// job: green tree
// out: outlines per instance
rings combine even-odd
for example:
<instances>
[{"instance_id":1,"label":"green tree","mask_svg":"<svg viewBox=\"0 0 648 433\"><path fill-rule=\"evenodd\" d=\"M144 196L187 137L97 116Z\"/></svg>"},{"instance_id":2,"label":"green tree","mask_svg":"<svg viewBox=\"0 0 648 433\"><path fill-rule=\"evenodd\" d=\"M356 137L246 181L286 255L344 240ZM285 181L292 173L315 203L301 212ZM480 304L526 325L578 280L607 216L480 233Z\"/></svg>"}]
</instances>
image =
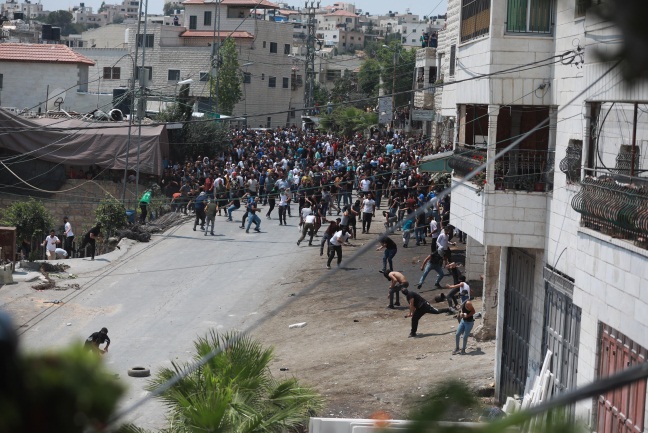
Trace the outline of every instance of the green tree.
<instances>
[{"instance_id":1,"label":"green tree","mask_svg":"<svg viewBox=\"0 0 648 433\"><path fill-rule=\"evenodd\" d=\"M121 15L116 15L113 19L112 24L122 24L125 20L125 18Z\"/></svg>"},{"instance_id":2,"label":"green tree","mask_svg":"<svg viewBox=\"0 0 648 433\"><path fill-rule=\"evenodd\" d=\"M124 205L113 197L106 195L101 201L95 212L96 217L96 221L102 225L102 230L106 233L106 237L112 236L116 230L120 229L126 226L128 222Z\"/></svg>"},{"instance_id":3,"label":"green tree","mask_svg":"<svg viewBox=\"0 0 648 433\"><path fill-rule=\"evenodd\" d=\"M216 79L213 78L211 84L213 93L217 95L219 112L228 115L232 115L235 106L241 99L242 95L241 86L242 79L235 40L228 38L219 46L218 89L216 85Z\"/></svg>"},{"instance_id":4,"label":"green tree","mask_svg":"<svg viewBox=\"0 0 648 433\"><path fill-rule=\"evenodd\" d=\"M201 360L212 352L218 353L208 361L194 370L188 363L182 365L172 362L173 368L163 368L149 384L148 390L156 389L177 374L186 375L167 390L163 391L159 398L170 408L170 432L235 432L239 433L296 431L304 428L310 416L314 416L322 405L321 397L312 389L303 386L294 378L278 380L271 375L269 365L273 358L273 349L262 347L260 343L248 337L232 333L222 334L211 332L195 341L195 361Z\"/></svg>"},{"instance_id":5,"label":"green tree","mask_svg":"<svg viewBox=\"0 0 648 433\"><path fill-rule=\"evenodd\" d=\"M39 245L48 233L53 227L53 219L51 213L44 207L42 203L37 201L33 197L26 201L15 202L5 209L2 213L2 225L16 227L16 233L18 241L26 240L34 245Z\"/></svg>"},{"instance_id":6,"label":"green tree","mask_svg":"<svg viewBox=\"0 0 648 433\"><path fill-rule=\"evenodd\" d=\"M98 10L98 13L101 13L107 10L106 4L103 0Z\"/></svg>"},{"instance_id":7,"label":"green tree","mask_svg":"<svg viewBox=\"0 0 648 433\"><path fill-rule=\"evenodd\" d=\"M380 82L381 64L376 58L368 58L361 65L358 75L358 84L362 93L368 96L377 96Z\"/></svg>"},{"instance_id":8,"label":"green tree","mask_svg":"<svg viewBox=\"0 0 648 433\"><path fill-rule=\"evenodd\" d=\"M378 117L376 113L372 112L367 112L354 107L338 107L329 115L324 115L320 120L320 127L328 131L335 132L347 137L351 137L354 133L365 130L378 122Z\"/></svg>"},{"instance_id":9,"label":"green tree","mask_svg":"<svg viewBox=\"0 0 648 433\"><path fill-rule=\"evenodd\" d=\"M330 99L330 93L328 89L316 80L313 91L314 102L320 106L325 106Z\"/></svg>"}]
</instances>

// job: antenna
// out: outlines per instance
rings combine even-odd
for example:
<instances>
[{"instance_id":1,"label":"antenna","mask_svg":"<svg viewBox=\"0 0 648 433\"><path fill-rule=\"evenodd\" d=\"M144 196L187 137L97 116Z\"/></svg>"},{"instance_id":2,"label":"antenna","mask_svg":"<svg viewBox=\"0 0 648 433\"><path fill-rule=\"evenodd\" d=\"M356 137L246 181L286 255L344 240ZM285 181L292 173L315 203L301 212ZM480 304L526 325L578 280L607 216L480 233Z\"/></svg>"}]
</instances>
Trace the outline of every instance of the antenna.
<instances>
[{"instance_id":1,"label":"antenna","mask_svg":"<svg viewBox=\"0 0 648 433\"><path fill-rule=\"evenodd\" d=\"M66 95L66 91L61 88L55 88L49 95L49 97L46 103L46 111L61 111L61 107L65 101Z\"/></svg>"}]
</instances>

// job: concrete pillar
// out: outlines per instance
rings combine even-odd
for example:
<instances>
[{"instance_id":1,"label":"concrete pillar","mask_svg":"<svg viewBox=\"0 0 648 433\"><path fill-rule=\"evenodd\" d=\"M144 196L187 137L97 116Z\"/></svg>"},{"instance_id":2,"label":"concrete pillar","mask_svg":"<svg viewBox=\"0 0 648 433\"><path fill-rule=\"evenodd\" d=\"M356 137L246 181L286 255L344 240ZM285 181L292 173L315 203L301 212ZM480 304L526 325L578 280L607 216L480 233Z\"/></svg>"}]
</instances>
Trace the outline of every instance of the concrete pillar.
<instances>
[{"instance_id":1,"label":"concrete pillar","mask_svg":"<svg viewBox=\"0 0 648 433\"><path fill-rule=\"evenodd\" d=\"M485 247L486 257L484 268L483 301L483 319L482 324L477 327L474 333L475 338L479 341L485 341L494 339L496 335L497 323L497 308L498 304L500 265L501 247L489 245Z\"/></svg>"},{"instance_id":2,"label":"concrete pillar","mask_svg":"<svg viewBox=\"0 0 648 433\"><path fill-rule=\"evenodd\" d=\"M487 159L489 161L494 158L496 154L497 132L497 123L499 112L499 105L488 105L488 136ZM484 188L485 191L494 191L495 187L494 182L494 170L491 168L487 170L487 175L486 177L487 183Z\"/></svg>"},{"instance_id":3,"label":"concrete pillar","mask_svg":"<svg viewBox=\"0 0 648 433\"><path fill-rule=\"evenodd\" d=\"M466 141L466 137L465 136L466 132L465 128L466 124L466 105L458 105L458 120L456 123L457 145L465 145Z\"/></svg>"},{"instance_id":4,"label":"concrete pillar","mask_svg":"<svg viewBox=\"0 0 648 433\"><path fill-rule=\"evenodd\" d=\"M480 276L483 275L484 271L485 247L470 236L467 236L466 243L465 273L467 280L472 281L480 280Z\"/></svg>"}]
</instances>

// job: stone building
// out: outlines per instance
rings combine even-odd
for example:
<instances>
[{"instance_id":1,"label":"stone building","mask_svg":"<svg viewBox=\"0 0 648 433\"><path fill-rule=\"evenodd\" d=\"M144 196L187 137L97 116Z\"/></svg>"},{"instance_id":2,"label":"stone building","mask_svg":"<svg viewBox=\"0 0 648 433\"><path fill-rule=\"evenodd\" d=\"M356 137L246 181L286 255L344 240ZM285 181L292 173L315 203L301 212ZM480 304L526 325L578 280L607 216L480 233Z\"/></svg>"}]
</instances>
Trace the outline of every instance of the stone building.
<instances>
[{"instance_id":1,"label":"stone building","mask_svg":"<svg viewBox=\"0 0 648 433\"><path fill-rule=\"evenodd\" d=\"M440 115L456 118L454 154L450 161L453 171L451 223L468 235L468 251L485 248L484 285L484 322L474 334L482 338L497 337L496 394L500 401L529 392L547 354L551 350L549 390L554 395L583 386L646 360L648 344L648 299L644 289L648 284L648 228L640 216L648 212L646 165L648 160L641 146L648 138L648 116L643 109L648 100L648 86L644 80L626 87L621 70L612 62L602 60L596 49L604 40L606 53L618 50L624 41L617 23L602 21L595 6L588 7L585 2L449 1L447 30L441 34L437 53L444 81ZM567 409L594 431L613 432L621 424L625 430L643 431L646 414L646 379L623 388L583 401ZM465 183L459 183L486 161L495 161L484 173Z\"/></svg>"}]
</instances>

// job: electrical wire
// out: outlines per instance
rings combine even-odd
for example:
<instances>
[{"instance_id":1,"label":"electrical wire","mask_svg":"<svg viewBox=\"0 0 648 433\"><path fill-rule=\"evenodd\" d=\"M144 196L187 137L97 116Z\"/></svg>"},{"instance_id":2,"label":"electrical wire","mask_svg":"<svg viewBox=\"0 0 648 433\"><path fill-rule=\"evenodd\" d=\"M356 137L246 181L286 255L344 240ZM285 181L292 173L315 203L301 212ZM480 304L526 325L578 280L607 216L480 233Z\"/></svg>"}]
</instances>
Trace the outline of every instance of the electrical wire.
<instances>
[{"instance_id":1,"label":"electrical wire","mask_svg":"<svg viewBox=\"0 0 648 433\"><path fill-rule=\"evenodd\" d=\"M119 420L151 399L157 397L177 383L189 374L202 366L227 348L227 347L216 348L182 372L175 375L166 382L150 392L144 397L117 412L108 422L107 428L110 432ZM455 184L447 188L437 196L440 201L458 187L464 184L489 167L494 165L501 157L513 149L549 122L548 117L531 129L521 137L497 153L493 158L488 160ZM275 316L287 306L291 304L297 297L293 297L270 312L263 318L235 337L232 341L236 341L256 329L269 318ZM600 81L619 65L621 61L618 61L606 71L568 102L557 109L557 113L570 106L586 93L592 87ZM383 236L394 233L404 222L415 219L422 213L428 211L432 203L429 202L410 214L395 226L386 231ZM372 250L379 240L375 239L370 241L359 249L346 261L345 266L353 263L360 256ZM307 294L326 280L339 271L336 269L331 272L324 274L299 292L299 295Z\"/></svg>"}]
</instances>

